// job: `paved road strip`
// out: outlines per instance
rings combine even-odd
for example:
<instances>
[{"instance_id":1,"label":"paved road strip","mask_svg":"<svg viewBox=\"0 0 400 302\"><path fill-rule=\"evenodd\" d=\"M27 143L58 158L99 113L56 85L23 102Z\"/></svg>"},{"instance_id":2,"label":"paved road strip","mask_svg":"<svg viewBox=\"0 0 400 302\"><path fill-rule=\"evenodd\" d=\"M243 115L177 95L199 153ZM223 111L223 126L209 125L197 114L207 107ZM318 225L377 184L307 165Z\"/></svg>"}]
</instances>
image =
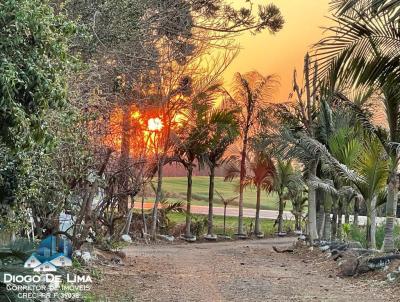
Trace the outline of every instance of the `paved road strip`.
<instances>
[{"instance_id":1,"label":"paved road strip","mask_svg":"<svg viewBox=\"0 0 400 302\"><path fill-rule=\"evenodd\" d=\"M278 215L278 211L274 210L260 210L260 218L265 219L276 219ZM191 210L193 214L208 215L208 206L191 205ZM238 208L227 207L227 217L238 217ZM243 213L244 217L255 217L255 209L248 208L244 208ZM222 207L214 207L213 210L214 215L223 216L224 208ZM283 214L285 220L294 220L294 215L289 211L284 211L284 216ZM359 225L365 225L367 220L366 216L359 216ZM143 204L145 209L151 209L154 203L148 202ZM384 224L386 219L383 217L377 217L377 224ZM142 208L140 203L136 203L134 207L138 209ZM354 218L351 214L350 219L351 224ZM400 224L400 218L398 218L396 222ZM344 215L342 220L344 223Z\"/></svg>"}]
</instances>

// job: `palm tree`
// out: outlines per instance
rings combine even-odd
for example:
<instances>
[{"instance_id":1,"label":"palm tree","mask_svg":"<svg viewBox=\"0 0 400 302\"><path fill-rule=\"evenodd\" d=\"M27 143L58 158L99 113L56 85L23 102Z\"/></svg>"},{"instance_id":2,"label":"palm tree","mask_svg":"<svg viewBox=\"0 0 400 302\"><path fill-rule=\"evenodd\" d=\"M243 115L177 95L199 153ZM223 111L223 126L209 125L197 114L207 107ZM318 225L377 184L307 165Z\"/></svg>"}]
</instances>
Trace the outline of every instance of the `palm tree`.
<instances>
[{"instance_id":1,"label":"palm tree","mask_svg":"<svg viewBox=\"0 0 400 302\"><path fill-rule=\"evenodd\" d=\"M221 193L216 190L217 191L215 191L220 198L220 200L224 206L224 211L223 228L223 235L226 236L226 214L227 206L238 198L238 196L237 196L230 198L225 198Z\"/></svg>"},{"instance_id":2,"label":"palm tree","mask_svg":"<svg viewBox=\"0 0 400 302\"><path fill-rule=\"evenodd\" d=\"M396 219L398 198L398 189L399 185L398 172L398 167L400 159L397 151L397 147L400 142L400 84L393 85L389 83L382 88L383 94L382 100L384 105L389 126L389 138L390 142L383 145L390 157L390 171L387 191L386 210L386 216L385 235L382 249L389 252L394 250L394 223ZM384 142L383 137L380 142Z\"/></svg>"},{"instance_id":3,"label":"palm tree","mask_svg":"<svg viewBox=\"0 0 400 302\"><path fill-rule=\"evenodd\" d=\"M344 82L352 86L366 84L375 86L382 90L385 97L384 103L389 129L389 145L387 140L383 140L379 132L376 132L384 144L385 148L391 159L391 165L387 195L385 236L383 250L390 251L394 249L393 232L397 206L397 191L398 185L397 172L399 157L392 145L400 143L400 126L399 119L400 113L398 85L399 81L400 69L398 62L400 58L400 29L398 25L400 17L397 9L400 1L396 0L353 0L349 1L337 0L332 2L337 15L333 18L338 25L328 28L332 34L321 40L316 47L321 68L321 73L329 78L334 74ZM367 127L372 130L376 127Z\"/></svg>"},{"instance_id":4,"label":"palm tree","mask_svg":"<svg viewBox=\"0 0 400 302\"><path fill-rule=\"evenodd\" d=\"M307 203L307 195L304 189L304 183L300 184L299 182L298 187L298 189L289 191L289 197L291 201L292 205L292 211L291 211L295 218L295 232L299 233L300 234L302 233L301 226L301 218Z\"/></svg>"},{"instance_id":5,"label":"palm tree","mask_svg":"<svg viewBox=\"0 0 400 302\"><path fill-rule=\"evenodd\" d=\"M273 189L276 172L275 166L271 158L262 152L253 152L248 155L246 162L246 178L242 182L243 187L256 187L256 206L255 229L255 235L261 237L260 224L259 217L261 201L261 193L264 189L270 193ZM231 181L235 178L240 177L242 169L241 162L238 157L232 156L232 157L227 165L225 177L225 181Z\"/></svg>"},{"instance_id":6,"label":"palm tree","mask_svg":"<svg viewBox=\"0 0 400 302\"><path fill-rule=\"evenodd\" d=\"M379 126L375 126L371 120L371 114L358 104L352 102L345 96L339 93L337 96L344 105L348 105L351 110L355 113L356 117L364 130L377 138L389 159L389 171L386 201L386 221L384 243L382 249L389 252L394 250L394 240L393 236L394 224L396 218L398 187L399 183L397 170L400 159L397 150L400 140L400 95L399 84L395 84L390 81L380 88L381 94L378 98L381 102L384 108L389 130L387 131Z\"/></svg>"},{"instance_id":7,"label":"palm tree","mask_svg":"<svg viewBox=\"0 0 400 302\"><path fill-rule=\"evenodd\" d=\"M201 134L195 131L191 131L188 136L181 141L181 144L177 145L175 152L175 159L173 159L183 165L187 172L187 184L186 215L185 238L190 239L193 237L191 233L191 210L192 192L193 174L193 170L195 166L195 161L204 151L204 145L201 144Z\"/></svg>"},{"instance_id":8,"label":"palm tree","mask_svg":"<svg viewBox=\"0 0 400 302\"><path fill-rule=\"evenodd\" d=\"M185 112L183 112L184 117L180 129L171 135L175 148L174 152L175 154L171 161L175 161L183 165L187 172L187 192L186 217L185 238L190 239L193 237L191 233L191 207L192 193L193 171L197 159L198 165L202 165L202 160L207 150L207 144L210 133L213 129L206 128L204 123L208 111L212 104L215 97L221 90L220 82L207 87L194 95L191 101L191 107Z\"/></svg>"},{"instance_id":9,"label":"palm tree","mask_svg":"<svg viewBox=\"0 0 400 302\"><path fill-rule=\"evenodd\" d=\"M274 181L274 186L273 190L278 193L279 207L279 211L277 220L278 222L278 233L279 235L283 234L283 212L287 201L292 197L297 197L295 192L297 192L302 183L301 175L294 169L291 160L285 161L278 159L276 162L276 175Z\"/></svg>"},{"instance_id":10,"label":"palm tree","mask_svg":"<svg viewBox=\"0 0 400 302\"><path fill-rule=\"evenodd\" d=\"M213 233L213 210L214 192L215 188L214 184L215 178L215 170L224 162L223 157L228 147L235 141L239 134L239 127L236 118L237 110L227 110L219 108L220 109L212 109L208 110L201 121L202 125L198 127L202 128L207 128L208 136L206 145L207 149L203 155L204 161L209 166L209 198L208 225L207 238L211 239L216 237Z\"/></svg>"},{"instance_id":11,"label":"palm tree","mask_svg":"<svg viewBox=\"0 0 400 302\"><path fill-rule=\"evenodd\" d=\"M319 162L319 151L314 152L310 152L309 147L306 143L306 139L316 139L316 128L318 113L320 109L319 98L319 90L317 78L317 73L318 67L314 63L314 72L310 71L312 65L309 54L306 54L304 68L304 87L298 86L296 70L294 73L293 94L296 100L293 102L279 104L275 104L269 109L274 115L273 120L277 121L269 127L270 134L270 139L280 157L287 159L296 159L304 165L305 169L304 177L308 187L308 229L311 242L318 238L316 218L316 189L310 184L316 176Z\"/></svg>"},{"instance_id":12,"label":"palm tree","mask_svg":"<svg viewBox=\"0 0 400 302\"><path fill-rule=\"evenodd\" d=\"M337 128L335 133L328 138L327 146L332 155L341 163L349 167L354 167L354 163L363 151L363 147L360 141L364 138L354 127L350 127L349 121L344 121L341 118L340 123L336 123ZM332 222L332 237L335 238L336 236L341 240L341 233L343 209L344 207L344 212L347 213L348 204L357 195L356 191L352 189L351 184L342 177L334 175L330 175L334 180L335 187L338 191L338 196L334 195L327 201L329 204L333 200L333 206L335 207ZM328 224L329 215L325 215L325 223Z\"/></svg>"},{"instance_id":13,"label":"palm tree","mask_svg":"<svg viewBox=\"0 0 400 302\"><path fill-rule=\"evenodd\" d=\"M363 150L356 162L354 168L362 177L365 181L354 183L362 195L367 206L367 239L368 247L372 248L376 248L375 236L376 228L376 214L377 200L381 192L385 189L389 171L388 166L388 162L385 158L385 154L381 144L376 138L368 139L366 137Z\"/></svg>"},{"instance_id":14,"label":"palm tree","mask_svg":"<svg viewBox=\"0 0 400 302\"><path fill-rule=\"evenodd\" d=\"M375 128L369 121L371 115L369 106L371 98L374 92L374 88L358 89L354 89L343 92L337 92L337 79L333 77L328 80L329 85L323 87L324 96L321 100L321 106L318 130L319 141L323 143L332 155L341 163L348 167L353 168L355 161L363 150L362 140L365 138L363 131L368 132L371 136L379 137ZM345 222L349 223L349 216L348 207L353 198L356 217L359 209L360 195L358 191L352 187L354 185L342 177L334 173L325 173L324 177L333 179L332 184L337 192L333 194L327 193L325 200L325 227L323 231L325 239L329 240L331 236L341 238L342 215L345 214ZM345 99L350 106L346 106L342 101L338 102L338 99ZM330 216L332 210L332 220L329 224ZM332 232L328 230L330 223ZM358 222L354 224L358 226Z\"/></svg>"},{"instance_id":15,"label":"palm tree","mask_svg":"<svg viewBox=\"0 0 400 302\"><path fill-rule=\"evenodd\" d=\"M347 201L352 198L357 197L357 203L360 196L364 200L367 206L368 226L367 224L368 236L367 241L370 247L375 247L375 231L376 203L379 193L383 190L388 162L384 158L384 150L378 139L372 133L372 138L353 128L343 125L337 132L330 137L328 142L329 148L333 156L345 165L354 169L361 175L364 181L354 183L357 192L347 190ZM345 179L338 179L339 187L345 187ZM346 194L342 194L342 198L346 201ZM340 231L340 223L337 230ZM342 215L340 210L339 217Z\"/></svg>"},{"instance_id":16,"label":"palm tree","mask_svg":"<svg viewBox=\"0 0 400 302\"><path fill-rule=\"evenodd\" d=\"M359 140L363 141L362 150L350 167L339 162L328 150L328 149L319 142L310 138L306 138L305 146L306 144L310 152L319 152L322 161L332 173L345 180L352 183L367 205L367 237L368 247L375 248L376 213L377 201L384 191L389 170L388 162L383 147L377 138L366 134ZM311 182L314 187L323 189L331 194L340 196L341 192L330 183L316 178ZM343 148L347 147L344 144Z\"/></svg>"},{"instance_id":17,"label":"palm tree","mask_svg":"<svg viewBox=\"0 0 400 302\"><path fill-rule=\"evenodd\" d=\"M254 71L244 74L237 73L234 78L233 89L233 96L231 100L234 104L235 108L241 108L242 110L239 119L241 134L241 143L242 145L240 165L239 196L238 234L238 236L245 236L243 226L243 196L246 177L246 160L247 156L249 139L257 120L258 114L265 106L267 102L271 101L278 84L277 77L273 75L263 76L259 73Z\"/></svg>"}]
</instances>

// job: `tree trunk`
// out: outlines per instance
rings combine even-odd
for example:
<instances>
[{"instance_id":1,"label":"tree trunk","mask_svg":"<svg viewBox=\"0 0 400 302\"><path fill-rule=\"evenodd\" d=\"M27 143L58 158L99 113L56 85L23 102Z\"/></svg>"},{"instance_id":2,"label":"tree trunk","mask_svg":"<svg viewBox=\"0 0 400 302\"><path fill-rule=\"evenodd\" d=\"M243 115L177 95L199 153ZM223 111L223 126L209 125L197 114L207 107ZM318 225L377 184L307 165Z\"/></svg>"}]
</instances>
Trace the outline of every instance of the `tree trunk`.
<instances>
[{"instance_id":1,"label":"tree trunk","mask_svg":"<svg viewBox=\"0 0 400 302\"><path fill-rule=\"evenodd\" d=\"M360 205L360 201L358 196L356 196L354 200L354 215L353 213L354 217L353 224L354 227L358 227L359 221L358 216L359 218Z\"/></svg>"},{"instance_id":2,"label":"tree trunk","mask_svg":"<svg viewBox=\"0 0 400 302\"><path fill-rule=\"evenodd\" d=\"M223 229L223 234L226 235L226 212L227 206L228 205L224 204L224 214Z\"/></svg>"},{"instance_id":3,"label":"tree trunk","mask_svg":"<svg viewBox=\"0 0 400 302\"><path fill-rule=\"evenodd\" d=\"M247 138L248 133L248 129L245 129L242 152L241 156L240 175L239 196L239 201L238 208L239 206L238 223L238 236L245 236L243 226L243 203L244 187L244 183L246 175L246 158L247 152L248 136Z\"/></svg>"},{"instance_id":4,"label":"tree trunk","mask_svg":"<svg viewBox=\"0 0 400 302\"><path fill-rule=\"evenodd\" d=\"M340 241L342 238L342 226L343 208L343 204L341 198L339 198L338 203L338 220L337 227L337 237Z\"/></svg>"},{"instance_id":5,"label":"tree trunk","mask_svg":"<svg viewBox=\"0 0 400 302\"><path fill-rule=\"evenodd\" d=\"M257 188L256 212L255 223L255 234L256 236L260 234L260 225L259 216L260 212L261 194L261 188L259 185Z\"/></svg>"},{"instance_id":6,"label":"tree trunk","mask_svg":"<svg viewBox=\"0 0 400 302\"><path fill-rule=\"evenodd\" d=\"M145 193L145 185L143 182L142 189L142 193L141 206L141 210L143 225L143 231L145 234L142 235L145 236L146 236L147 232L147 225L146 218L144 213L144 209Z\"/></svg>"},{"instance_id":7,"label":"tree trunk","mask_svg":"<svg viewBox=\"0 0 400 302\"><path fill-rule=\"evenodd\" d=\"M367 219L366 230L366 234L367 248L370 249L371 247L371 220L370 213L367 213Z\"/></svg>"},{"instance_id":8,"label":"tree trunk","mask_svg":"<svg viewBox=\"0 0 400 302\"><path fill-rule=\"evenodd\" d=\"M308 223L309 227L308 229L310 238L310 242L313 243L314 240L318 239L318 236L316 220L316 191L313 187L309 185L308 188ZM316 177L317 164L317 160L313 160L310 164L309 169L309 177L311 178Z\"/></svg>"},{"instance_id":9,"label":"tree trunk","mask_svg":"<svg viewBox=\"0 0 400 302\"><path fill-rule=\"evenodd\" d=\"M377 208L376 210L377 202L377 197L375 197L372 199L371 206L371 248L376 249L376 226Z\"/></svg>"},{"instance_id":10,"label":"tree trunk","mask_svg":"<svg viewBox=\"0 0 400 302\"><path fill-rule=\"evenodd\" d=\"M324 205L323 201L324 197L324 193L322 190L318 189L316 190L317 204L317 229L319 238L323 238L325 219Z\"/></svg>"},{"instance_id":11,"label":"tree trunk","mask_svg":"<svg viewBox=\"0 0 400 302\"><path fill-rule=\"evenodd\" d=\"M325 212L325 218L324 228L323 239L327 241L330 241L331 239L331 219L330 214L329 212Z\"/></svg>"},{"instance_id":12,"label":"tree trunk","mask_svg":"<svg viewBox=\"0 0 400 302\"><path fill-rule=\"evenodd\" d=\"M369 208L370 208L367 214L367 247L370 249L376 249L376 204L377 200L374 196L370 202L371 203Z\"/></svg>"},{"instance_id":13,"label":"tree trunk","mask_svg":"<svg viewBox=\"0 0 400 302\"><path fill-rule=\"evenodd\" d=\"M296 213L294 216L295 216L295 230L298 232L302 231L301 228L301 214Z\"/></svg>"},{"instance_id":14,"label":"tree trunk","mask_svg":"<svg viewBox=\"0 0 400 302\"><path fill-rule=\"evenodd\" d=\"M278 234L284 233L283 232L283 216L284 206L284 202L282 198L281 194L279 194L279 203L278 220Z\"/></svg>"},{"instance_id":15,"label":"tree trunk","mask_svg":"<svg viewBox=\"0 0 400 302\"><path fill-rule=\"evenodd\" d=\"M192 237L191 231L190 226L191 228L191 209L192 189L192 181L193 167L191 163L190 163L188 167L187 176L187 198L186 217L185 235L186 239Z\"/></svg>"},{"instance_id":16,"label":"tree trunk","mask_svg":"<svg viewBox=\"0 0 400 302\"><path fill-rule=\"evenodd\" d=\"M127 175L128 167L129 167L130 147L130 107L126 105L123 109L122 131L121 146L121 152L119 164L121 171L121 173L118 179L118 184L120 192L127 192L129 188L127 182L128 184L129 175ZM125 215L128 211L128 194L121 194L118 200L118 211Z\"/></svg>"},{"instance_id":17,"label":"tree trunk","mask_svg":"<svg viewBox=\"0 0 400 302\"><path fill-rule=\"evenodd\" d=\"M324 203L324 214L325 212L324 219L324 228L323 239L329 241L331 240L331 220L332 202L332 196L329 194L325 194Z\"/></svg>"},{"instance_id":18,"label":"tree trunk","mask_svg":"<svg viewBox=\"0 0 400 302\"><path fill-rule=\"evenodd\" d=\"M152 221L151 236L154 241L156 238L157 227L158 209L159 202L161 201L162 193L162 182L163 174L164 156L163 156L158 160L157 175L157 184L156 197L153 209L152 216Z\"/></svg>"},{"instance_id":19,"label":"tree trunk","mask_svg":"<svg viewBox=\"0 0 400 302\"><path fill-rule=\"evenodd\" d=\"M349 206L350 202L352 201L347 198L345 198L343 205L345 220L345 224L349 224L350 223Z\"/></svg>"},{"instance_id":20,"label":"tree trunk","mask_svg":"<svg viewBox=\"0 0 400 302\"><path fill-rule=\"evenodd\" d=\"M215 165L211 164L213 165L210 165L209 187L209 199L208 218L208 235L213 235L213 208L214 190L215 170Z\"/></svg>"},{"instance_id":21,"label":"tree trunk","mask_svg":"<svg viewBox=\"0 0 400 302\"><path fill-rule=\"evenodd\" d=\"M396 217L397 210L398 192L398 184L396 172L397 169L391 173L388 185L388 189L386 207L386 218L385 233L383 245L382 250L386 252L390 252L395 249L394 242L393 234Z\"/></svg>"},{"instance_id":22,"label":"tree trunk","mask_svg":"<svg viewBox=\"0 0 400 302\"><path fill-rule=\"evenodd\" d=\"M333 201L332 206L332 211L331 228L331 237L333 240L336 239L337 235L337 222L338 214L337 216L338 208L338 202L336 197L332 197Z\"/></svg>"}]
</instances>

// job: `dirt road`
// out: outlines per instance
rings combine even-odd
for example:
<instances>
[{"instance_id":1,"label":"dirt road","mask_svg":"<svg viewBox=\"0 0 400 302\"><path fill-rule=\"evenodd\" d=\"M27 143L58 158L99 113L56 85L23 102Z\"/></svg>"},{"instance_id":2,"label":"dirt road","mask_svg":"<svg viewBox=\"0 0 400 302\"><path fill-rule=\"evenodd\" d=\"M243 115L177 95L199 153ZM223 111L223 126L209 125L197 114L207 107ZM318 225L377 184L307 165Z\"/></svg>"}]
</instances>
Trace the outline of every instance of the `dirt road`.
<instances>
[{"instance_id":1,"label":"dirt road","mask_svg":"<svg viewBox=\"0 0 400 302\"><path fill-rule=\"evenodd\" d=\"M267 239L262 240L210 243L133 246L126 249L127 256L124 266L107 270L101 283L96 286L96 293L109 299L104 301L259 301L349 301L353 302L362 301L393 301L394 292L393 287L389 287L382 282L373 282L360 279L340 279L334 271L322 268L311 259L302 258L298 255L286 254L277 254L272 249L272 245L286 245L294 239Z\"/></svg>"}]
</instances>

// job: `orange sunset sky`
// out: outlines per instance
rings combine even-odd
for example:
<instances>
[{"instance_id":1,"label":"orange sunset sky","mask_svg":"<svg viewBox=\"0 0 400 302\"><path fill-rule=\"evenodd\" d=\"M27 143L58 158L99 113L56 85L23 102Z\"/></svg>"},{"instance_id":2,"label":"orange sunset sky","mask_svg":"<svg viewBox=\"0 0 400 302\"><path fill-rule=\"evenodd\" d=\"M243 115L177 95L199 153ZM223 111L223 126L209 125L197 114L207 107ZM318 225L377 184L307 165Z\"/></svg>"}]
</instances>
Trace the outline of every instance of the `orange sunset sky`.
<instances>
[{"instance_id":1,"label":"orange sunset sky","mask_svg":"<svg viewBox=\"0 0 400 302\"><path fill-rule=\"evenodd\" d=\"M240 36L238 40L241 46L241 50L239 55L232 63L226 71L224 75L225 83L229 85L232 81L233 76L235 72L243 72L256 70L265 75L270 74L277 74L280 78L281 86L276 96L276 101L286 101L291 90L293 70L296 68L300 77L302 73L304 55L314 43L318 42L323 35L323 30L321 27L329 25L329 20L325 17L329 16L329 0L274 0L270 1L254 0L254 4L267 4L272 2L280 8L285 21L284 28L276 34L272 35L266 31L260 34L254 35L247 33ZM234 0L234 4L243 5L244 0Z\"/></svg>"}]
</instances>

